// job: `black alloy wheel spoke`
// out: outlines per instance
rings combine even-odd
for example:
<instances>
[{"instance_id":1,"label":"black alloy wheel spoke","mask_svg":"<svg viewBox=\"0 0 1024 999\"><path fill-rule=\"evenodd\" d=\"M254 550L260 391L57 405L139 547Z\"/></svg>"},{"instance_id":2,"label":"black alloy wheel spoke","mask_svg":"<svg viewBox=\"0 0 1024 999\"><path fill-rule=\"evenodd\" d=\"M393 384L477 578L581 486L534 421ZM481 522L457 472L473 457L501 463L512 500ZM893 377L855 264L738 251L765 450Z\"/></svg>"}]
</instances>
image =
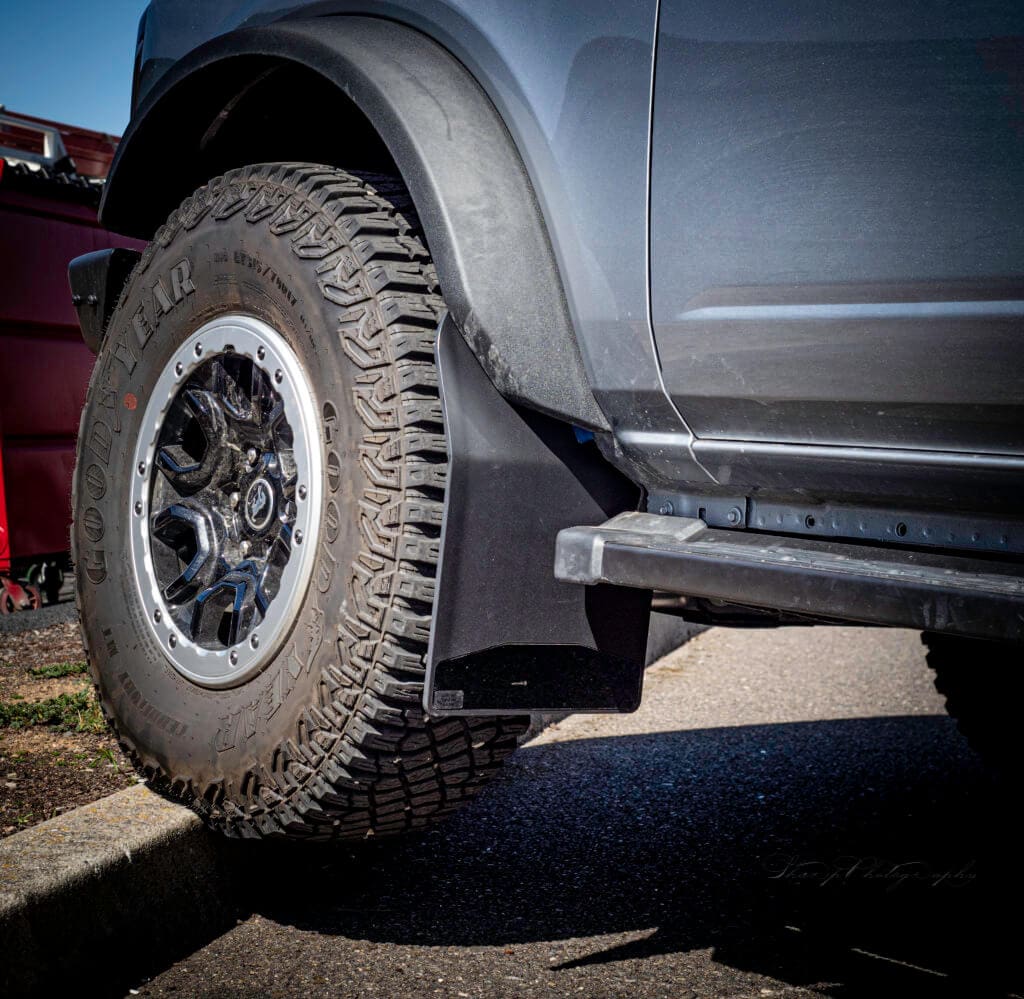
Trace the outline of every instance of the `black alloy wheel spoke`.
<instances>
[{"instance_id":1,"label":"black alloy wheel spoke","mask_svg":"<svg viewBox=\"0 0 1024 999\"><path fill-rule=\"evenodd\" d=\"M189 495L207 485L223 472L224 459L227 448L228 429L223 409L217 396L209 391L187 387L173 403L164 426L170 439L160 444L157 451L156 462L171 486L180 495Z\"/></svg>"},{"instance_id":2,"label":"black alloy wheel spoke","mask_svg":"<svg viewBox=\"0 0 1024 999\"><path fill-rule=\"evenodd\" d=\"M227 352L210 358L191 375L170 406L158 436L155 463L161 474L152 479L150 530L153 565L164 601L178 626L193 642L207 649L226 649L245 641L265 615L279 588L292 551L296 480L293 435L281 396L274 390L271 376L249 358Z\"/></svg>"},{"instance_id":3,"label":"black alloy wheel spoke","mask_svg":"<svg viewBox=\"0 0 1024 999\"><path fill-rule=\"evenodd\" d=\"M251 571L244 571L239 567L228 572L220 579L196 595L189 627L191 637L200 644L207 646L218 643L229 647L236 644L246 636L255 620L257 611L265 613L265 601L261 609L258 597L258 580Z\"/></svg>"},{"instance_id":4,"label":"black alloy wheel spoke","mask_svg":"<svg viewBox=\"0 0 1024 999\"><path fill-rule=\"evenodd\" d=\"M153 516L151 524L151 536L173 551L185 565L181 572L162 588L164 599L171 604L178 604L190 598L202 584L204 579L215 573L218 556L215 533L209 521L199 510L181 503L174 503Z\"/></svg>"}]
</instances>

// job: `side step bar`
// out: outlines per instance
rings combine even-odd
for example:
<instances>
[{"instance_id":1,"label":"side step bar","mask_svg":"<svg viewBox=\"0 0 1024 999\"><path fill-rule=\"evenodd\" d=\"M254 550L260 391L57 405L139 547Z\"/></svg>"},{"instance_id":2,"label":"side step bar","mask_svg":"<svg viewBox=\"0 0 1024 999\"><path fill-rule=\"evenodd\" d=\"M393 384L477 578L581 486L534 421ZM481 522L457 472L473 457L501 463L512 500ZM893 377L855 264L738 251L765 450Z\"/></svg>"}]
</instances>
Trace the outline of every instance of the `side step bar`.
<instances>
[{"instance_id":1,"label":"side step bar","mask_svg":"<svg viewBox=\"0 0 1024 999\"><path fill-rule=\"evenodd\" d=\"M699 519L626 512L599 526L565 528L557 536L555 574L559 581L591 585L601 583L658 590L817 617L952 633L973 637L1019 641L1024 639L1024 565L1019 563L733 530L712 529Z\"/></svg>"}]
</instances>

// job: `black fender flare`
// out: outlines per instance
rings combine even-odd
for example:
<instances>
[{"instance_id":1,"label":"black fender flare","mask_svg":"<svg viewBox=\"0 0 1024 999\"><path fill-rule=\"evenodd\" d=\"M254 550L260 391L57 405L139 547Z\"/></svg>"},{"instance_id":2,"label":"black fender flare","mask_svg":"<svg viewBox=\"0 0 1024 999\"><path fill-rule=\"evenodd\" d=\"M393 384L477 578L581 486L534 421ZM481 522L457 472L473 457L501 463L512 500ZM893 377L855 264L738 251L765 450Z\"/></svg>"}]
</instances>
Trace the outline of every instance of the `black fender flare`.
<instances>
[{"instance_id":1,"label":"black fender flare","mask_svg":"<svg viewBox=\"0 0 1024 999\"><path fill-rule=\"evenodd\" d=\"M297 64L327 79L363 113L386 146L417 207L450 314L496 388L507 399L592 430L608 430L609 424L594 399L581 357L550 238L524 163L498 111L469 71L439 44L412 28L385 19L340 15L240 29L213 39L177 62L161 77L137 111L116 155L100 209L101 223L114 231L149 239L167 215L196 185L185 164L200 154L203 138L251 81L245 78L254 65ZM210 95L210 80L230 81L230 89Z\"/></svg>"}]
</instances>

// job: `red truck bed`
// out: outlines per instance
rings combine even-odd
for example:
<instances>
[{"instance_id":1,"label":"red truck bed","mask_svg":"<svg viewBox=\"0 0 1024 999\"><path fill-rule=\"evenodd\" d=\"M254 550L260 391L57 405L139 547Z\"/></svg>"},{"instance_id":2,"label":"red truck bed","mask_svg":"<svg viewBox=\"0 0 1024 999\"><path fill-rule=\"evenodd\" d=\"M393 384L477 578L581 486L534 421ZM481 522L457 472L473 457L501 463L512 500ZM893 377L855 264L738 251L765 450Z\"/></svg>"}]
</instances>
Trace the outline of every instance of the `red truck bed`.
<instances>
[{"instance_id":1,"label":"red truck bed","mask_svg":"<svg viewBox=\"0 0 1024 999\"><path fill-rule=\"evenodd\" d=\"M25 117L26 129L10 124L19 117L4 111L0 124L0 422L0 572L39 557L65 553L68 547L69 493L78 421L94 358L82 342L65 274L69 259L89 251L114 246L142 246L101 229L95 216L100 187L84 178L81 169L106 172L117 139ZM49 165L19 160L17 141L30 157L43 155L39 125L57 129L71 158L81 148L79 170L69 171L67 162Z\"/></svg>"}]
</instances>

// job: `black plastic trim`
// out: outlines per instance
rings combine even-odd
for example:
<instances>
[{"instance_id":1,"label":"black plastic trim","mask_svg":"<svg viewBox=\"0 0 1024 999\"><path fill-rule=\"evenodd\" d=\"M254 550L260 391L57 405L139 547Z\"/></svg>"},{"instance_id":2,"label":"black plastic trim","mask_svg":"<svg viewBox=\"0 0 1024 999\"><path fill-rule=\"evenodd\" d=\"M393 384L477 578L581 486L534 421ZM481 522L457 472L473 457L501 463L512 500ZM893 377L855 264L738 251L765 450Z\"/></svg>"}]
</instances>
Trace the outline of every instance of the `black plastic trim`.
<instances>
[{"instance_id":1,"label":"black plastic trim","mask_svg":"<svg viewBox=\"0 0 1024 999\"><path fill-rule=\"evenodd\" d=\"M125 248L110 248L92 252L75 258L69 263L68 272L73 304L76 310L84 342L94 355L98 353L106 327L123 288L141 255L138 251Z\"/></svg>"}]
</instances>

